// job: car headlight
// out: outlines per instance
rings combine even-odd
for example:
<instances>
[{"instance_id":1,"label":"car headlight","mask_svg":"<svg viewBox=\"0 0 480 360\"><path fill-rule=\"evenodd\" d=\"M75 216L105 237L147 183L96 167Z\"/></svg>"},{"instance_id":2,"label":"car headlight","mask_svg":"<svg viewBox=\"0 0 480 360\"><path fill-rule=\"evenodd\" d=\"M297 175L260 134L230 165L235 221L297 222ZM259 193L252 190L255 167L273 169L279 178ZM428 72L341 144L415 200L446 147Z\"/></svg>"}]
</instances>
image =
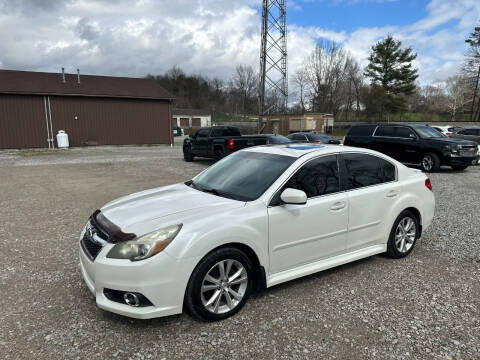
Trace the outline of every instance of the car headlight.
<instances>
[{"instance_id":1,"label":"car headlight","mask_svg":"<svg viewBox=\"0 0 480 360\"><path fill-rule=\"evenodd\" d=\"M121 243L116 244L110 251L107 256L107 258L122 259L128 259L132 261L136 261L146 259L162 251L170 244L180 231L182 224L179 224L151 232L136 239Z\"/></svg>"},{"instance_id":2,"label":"car headlight","mask_svg":"<svg viewBox=\"0 0 480 360\"><path fill-rule=\"evenodd\" d=\"M453 153L458 153L458 145L454 144L448 144L450 145L445 145L445 149Z\"/></svg>"}]
</instances>

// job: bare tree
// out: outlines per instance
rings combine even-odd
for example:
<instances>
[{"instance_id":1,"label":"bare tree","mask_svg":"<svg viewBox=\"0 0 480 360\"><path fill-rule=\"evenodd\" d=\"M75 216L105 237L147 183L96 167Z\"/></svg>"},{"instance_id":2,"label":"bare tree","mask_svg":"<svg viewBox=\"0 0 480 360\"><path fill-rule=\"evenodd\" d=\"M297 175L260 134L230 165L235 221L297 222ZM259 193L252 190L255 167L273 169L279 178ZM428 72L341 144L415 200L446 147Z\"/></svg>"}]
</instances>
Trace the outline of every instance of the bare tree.
<instances>
[{"instance_id":1,"label":"bare tree","mask_svg":"<svg viewBox=\"0 0 480 360\"><path fill-rule=\"evenodd\" d=\"M243 113L251 111L252 104L256 102L257 91L258 87L258 75L251 66L247 65L238 65L233 76L231 80L231 87L234 92L240 95L242 100L241 105Z\"/></svg>"},{"instance_id":2,"label":"bare tree","mask_svg":"<svg viewBox=\"0 0 480 360\"><path fill-rule=\"evenodd\" d=\"M450 77L446 81L445 90L447 97L447 104L448 110L452 117L452 121L455 121L456 116L459 111L463 111L464 106L472 100L468 100L468 93L469 91L466 79L459 75L455 75Z\"/></svg>"},{"instance_id":3,"label":"bare tree","mask_svg":"<svg viewBox=\"0 0 480 360\"><path fill-rule=\"evenodd\" d=\"M291 80L295 89L297 90L298 94L298 102L300 109L301 113L304 113L306 108L306 99L308 95L308 75L304 66L296 71L291 77Z\"/></svg>"},{"instance_id":4,"label":"bare tree","mask_svg":"<svg viewBox=\"0 0 480 360\"><path fill-rule=\"evenodd\" d=\"M345 83L348 78L348 62L353 60L342 47L333 42L320 42L315 48L310 56L306 61L306 71L309 85L312 91L312 109L315 111L333 113L335 116L345 102Z\"/></svg>"}]
</instances>

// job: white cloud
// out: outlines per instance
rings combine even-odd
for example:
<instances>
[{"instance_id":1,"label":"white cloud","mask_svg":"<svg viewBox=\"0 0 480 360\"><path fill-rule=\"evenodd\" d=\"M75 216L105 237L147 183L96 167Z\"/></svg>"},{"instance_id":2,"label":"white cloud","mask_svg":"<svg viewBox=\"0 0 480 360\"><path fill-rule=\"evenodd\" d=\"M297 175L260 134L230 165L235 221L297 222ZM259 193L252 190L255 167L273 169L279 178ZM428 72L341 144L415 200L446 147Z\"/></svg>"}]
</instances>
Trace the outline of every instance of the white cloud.
<instances>
[{"instance_id":1,"label":"white cloud","mask_svg":"<svg viewBox=\"0 0 480 360\"><path fill-rule=\"evenodd\" d=\"M3 37L0 43L0 67L5 68L44 71L58 71L63 66L70 71L80 68L83 73L129 76L143 76L148 73L159 74L176 64L188 72L228 78L238 63L249 64L257 68L259 64L260 30L260 0L185 0L167 1L145 0L1 0L0 5L0 33L10 35ZM477 23L480 6L479 0L431 0L427 7L427 16L418 22L403 26L392 26L361 28L349 33L342 31L338 32L322 27L306 27L290 24L288 32L289 68L291 74L310 53L319 37L342 43L352 54L364 64L373 43L390 33L401 40L419 54L417 61L422 82L431 82L443 79L456 71L462 60L465 47L464 39ZM312 0L288 0L289 10L301 11L301 4ZM342 4L389 1L385 0L339 0Z\"/></svg>"}]
</instances>

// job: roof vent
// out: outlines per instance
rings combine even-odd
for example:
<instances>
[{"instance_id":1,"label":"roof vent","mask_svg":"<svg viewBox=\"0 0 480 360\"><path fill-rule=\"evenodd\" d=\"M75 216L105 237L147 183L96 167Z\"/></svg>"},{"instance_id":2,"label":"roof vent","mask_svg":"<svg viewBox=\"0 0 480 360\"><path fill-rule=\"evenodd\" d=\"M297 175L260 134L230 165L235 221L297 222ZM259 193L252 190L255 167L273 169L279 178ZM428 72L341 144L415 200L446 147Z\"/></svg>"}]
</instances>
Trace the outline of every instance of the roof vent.
<instances>
[{"instance_id":1,"label":"roof vent","mask_svg":"<svg viewBox=\"0 0 480 360\"><path fill-rule=\"evenodd\" d=\"M65 76L64 67L62 67L62 82L65 83L66 81Z\"/></svg>"}]
</instances>

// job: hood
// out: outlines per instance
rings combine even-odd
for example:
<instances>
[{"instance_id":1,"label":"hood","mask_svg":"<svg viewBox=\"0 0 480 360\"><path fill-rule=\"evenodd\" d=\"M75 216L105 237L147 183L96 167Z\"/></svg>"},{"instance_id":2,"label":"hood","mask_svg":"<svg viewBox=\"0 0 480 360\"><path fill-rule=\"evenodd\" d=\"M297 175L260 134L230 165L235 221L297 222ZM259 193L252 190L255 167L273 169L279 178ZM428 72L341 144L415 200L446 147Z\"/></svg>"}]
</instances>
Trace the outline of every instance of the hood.
<instances>
[{"instance_id":1,"label":"hood","mask_svg":"<svg viewBox=\"0 0 480 360\"><path fill-rule=\"evenodd\" d=\"M102 207L101 211L105 217L119 227L125 232L133 232L140 235L159 228L163 226L162 222L165 222L165 226L172 225L172 222L181 222L183 218L189 217L194 213L203 214L221 212L246 205L245 202L225 198L193 189L182 183L174 185L152 189L132 194L115 200Z\"/></svg>"},{"instance_id":2,"label":"hood","mask_svg":"<svg viewBox=\"0 0 480 360\"><path fill-rule=\"evenodd\" d=\"M476 145L476 143L471 141L458 138L448 137L444 137L446 138L428 138L423 140L426 140L441 143L449 144L468 145Z\"/></svg>"}]
</instances>

